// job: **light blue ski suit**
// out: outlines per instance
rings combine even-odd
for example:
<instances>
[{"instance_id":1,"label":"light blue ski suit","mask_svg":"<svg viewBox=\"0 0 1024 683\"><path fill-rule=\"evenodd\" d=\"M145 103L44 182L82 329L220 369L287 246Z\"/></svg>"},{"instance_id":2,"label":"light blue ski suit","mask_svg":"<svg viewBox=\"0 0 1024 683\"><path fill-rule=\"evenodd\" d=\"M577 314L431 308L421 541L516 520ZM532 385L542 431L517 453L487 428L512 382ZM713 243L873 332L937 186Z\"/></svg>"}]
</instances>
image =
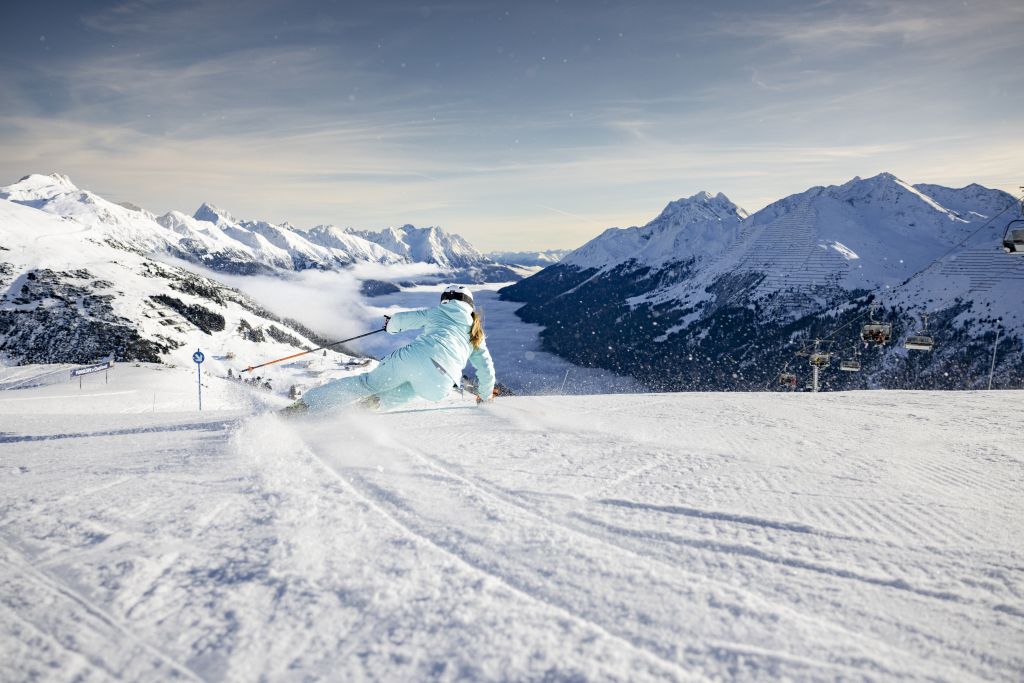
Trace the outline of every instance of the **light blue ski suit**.
<instances>
[{"instance_id":1,"label":"light blue ski suit","mask_svg":"<svg viewBox=\"0 0 1024 683\"><path fill-rule=\"evenodd\" d=\"M468 359L476 370L479 396L489 400L493 390L495 379L493 362L485 343L474 349L469 337L472 320L472 307L467 303L457 300L449 300L432 309L421 309L397 313L387 322L386 331L392 334L419 328L425 329L413 342L391 353L371 372L330 382L310 390L301 399L310 409L316 411L345 406L372 395L378 396L381 410L393 408L417 397L435 401L443 399L453 387L459 384Z\"/></svg>"}]
</instances>

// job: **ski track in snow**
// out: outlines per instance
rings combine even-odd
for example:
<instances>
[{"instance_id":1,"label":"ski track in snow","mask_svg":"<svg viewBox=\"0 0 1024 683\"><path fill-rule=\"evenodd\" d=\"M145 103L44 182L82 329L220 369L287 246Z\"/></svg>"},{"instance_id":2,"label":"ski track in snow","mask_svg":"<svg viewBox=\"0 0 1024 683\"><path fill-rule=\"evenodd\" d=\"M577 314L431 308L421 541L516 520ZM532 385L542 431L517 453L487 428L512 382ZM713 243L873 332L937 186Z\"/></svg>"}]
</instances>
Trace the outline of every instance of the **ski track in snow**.
<instances>
[{"instance_id":1,"label":"ski track in snow","mask_svg":"<svg viewBox=\"0 0 1024 683\"><path fill-rule=\"evenodd\" d=\"M864 392L823 395L710 394L511 397L480 407L458 402L382 415L352 413L292 420L225 412L129 414L111 384L106 415L38 414L0 407L0 680L763 680L792 679L1019 680L1024 672L1024 550L1020 547L1024 461L1011 426L1020 392ZM53 388L17 391L57 397Z\"/></svg>"}]
</instances>

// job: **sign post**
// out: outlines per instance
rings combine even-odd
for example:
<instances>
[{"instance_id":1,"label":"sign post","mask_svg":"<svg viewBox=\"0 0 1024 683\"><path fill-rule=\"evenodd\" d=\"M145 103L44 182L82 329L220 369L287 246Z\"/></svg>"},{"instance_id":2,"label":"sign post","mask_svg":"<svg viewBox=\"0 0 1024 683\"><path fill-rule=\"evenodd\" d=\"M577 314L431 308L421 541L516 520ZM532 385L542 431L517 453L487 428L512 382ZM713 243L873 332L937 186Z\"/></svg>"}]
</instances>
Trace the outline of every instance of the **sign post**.
<instances>
[{"instance_id":1,"label":"sign post","mask_svg":"<svg viewBox=\"0 0 1024 683\"><path fill-rule=\"evenodd\" d=\"M108 372L114 365L114 356L112 353L104 360L96 364L73 369L70 372L70 378L79 378L79 388L82 389L82 378L84 375L102 371L105 372L105 381L108 381Z\"/></svg>"},{"instance_id":2,"label":"sign post","mask_svg":"<svg viewBox=\"0 0 1024 683\"><path fill-rule=\"evenodd\" d=\"M199 349L193 354L192 358L197 366L198 401L200 412L202 409L201 389L202 387L201 380L201 364L204 362L205 358L204 354Z\"/></svg>"}]
</instances>

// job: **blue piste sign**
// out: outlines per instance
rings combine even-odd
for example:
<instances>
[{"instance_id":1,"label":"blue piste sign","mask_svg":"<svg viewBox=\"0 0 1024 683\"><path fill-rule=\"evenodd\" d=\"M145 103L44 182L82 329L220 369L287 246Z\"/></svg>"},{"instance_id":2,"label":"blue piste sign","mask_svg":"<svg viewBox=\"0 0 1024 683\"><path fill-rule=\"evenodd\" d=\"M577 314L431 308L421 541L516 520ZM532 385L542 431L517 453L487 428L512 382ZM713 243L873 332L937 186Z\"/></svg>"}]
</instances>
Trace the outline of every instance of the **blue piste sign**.
<instances>
[{"instance_id":1,"label":"blue piste sign","mask_svg":"<svg viewBox=\"0 0 1024 683\"><path fill-rule=\"evenodd\" d=\"M202 387L201 370L201 364L205 361L205 356L198 348L192 356L192 360L196 363L197 367L198 402L198 408L200 412L202 409L202 400L201 391Z\"/></svg>"}]
</instances>

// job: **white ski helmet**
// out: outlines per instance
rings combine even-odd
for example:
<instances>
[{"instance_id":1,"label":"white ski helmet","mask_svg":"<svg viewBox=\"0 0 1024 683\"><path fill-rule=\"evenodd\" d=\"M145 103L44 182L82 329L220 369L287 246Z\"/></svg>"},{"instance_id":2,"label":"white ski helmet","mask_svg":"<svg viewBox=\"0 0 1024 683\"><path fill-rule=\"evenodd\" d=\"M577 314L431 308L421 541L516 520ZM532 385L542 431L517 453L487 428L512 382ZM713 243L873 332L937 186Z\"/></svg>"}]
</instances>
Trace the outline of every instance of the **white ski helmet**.
<instances>
[{"instance_id":1,"label":"white ski helmet","mask_svg":"<svg viewBox=\"0 0 1024 683\"><path fill-rule=\"evenodd\" d=\"M472 308L474 304L472 293L469 288L463 285L450 285L441 293L441 305L451 300L456 300L465 302Z\"/></svg>"}]
</instances>

